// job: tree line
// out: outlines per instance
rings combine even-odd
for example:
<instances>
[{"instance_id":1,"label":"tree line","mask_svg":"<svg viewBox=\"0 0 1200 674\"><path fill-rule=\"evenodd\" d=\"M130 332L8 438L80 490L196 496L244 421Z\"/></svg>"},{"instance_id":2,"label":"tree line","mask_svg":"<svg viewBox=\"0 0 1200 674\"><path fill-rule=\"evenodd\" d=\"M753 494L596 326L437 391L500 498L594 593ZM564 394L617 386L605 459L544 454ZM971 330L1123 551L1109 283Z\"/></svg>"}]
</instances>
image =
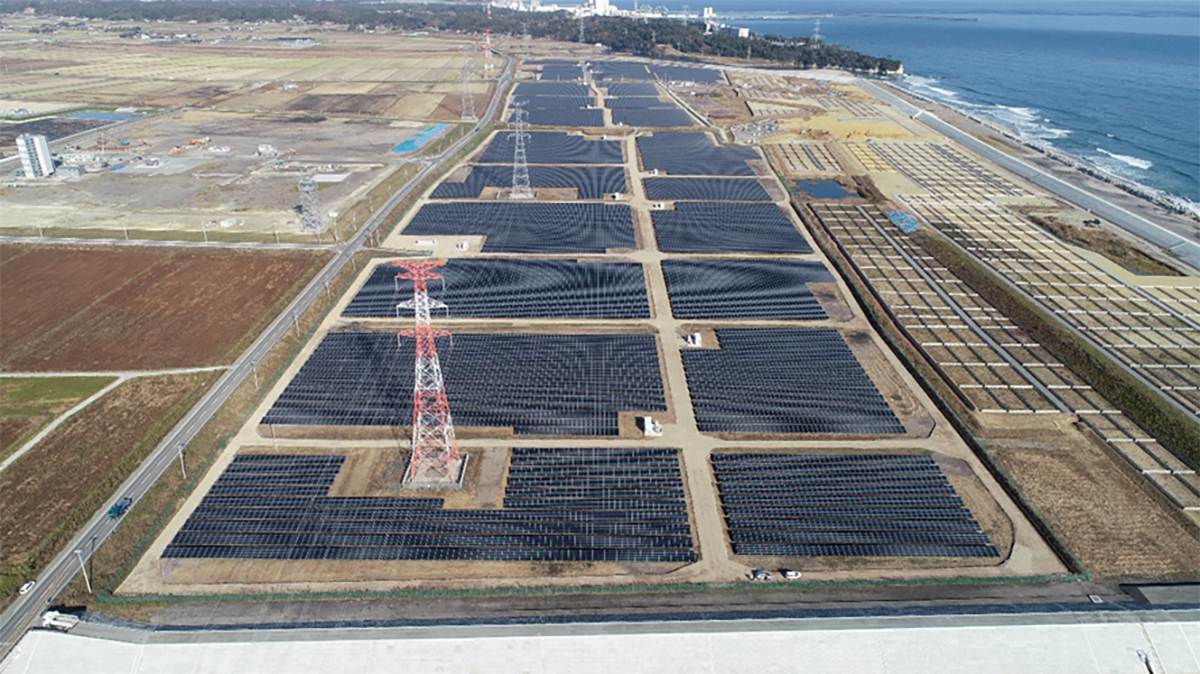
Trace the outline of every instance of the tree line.
<instances>
[{"instance_id":1,"label":"tree line","mask_svg":"<svg viewBox=\"0 0 1200 674\"><path fill-rule=\"evenodd\" d=\"M345 0L336 3L311 0L274 2L171 0L144 2L137 0L114 0L82 3L75 0L0 0L0 11L13 14L32 7L39 14L107 20L116 22L195 21L202 23L239 22L268 22L346 26L350 30L388 29L410 31L442 31L478 33L490 28L495 35L524 36L571 42L578 40L580 21L563 12L519 12L495 8L490 20L480 5L383 4L358 0ZM696 60L711 57L757 58L785 68L833 68L880 74L899 71L900 61L866 55L835 45L773 35L742 37L718 33L706 34L704 23L658 18L590 17L583 20L583 38L589 43L600 43L615 51L650 57L673 56Z\"/></svg>"}]
</instances>

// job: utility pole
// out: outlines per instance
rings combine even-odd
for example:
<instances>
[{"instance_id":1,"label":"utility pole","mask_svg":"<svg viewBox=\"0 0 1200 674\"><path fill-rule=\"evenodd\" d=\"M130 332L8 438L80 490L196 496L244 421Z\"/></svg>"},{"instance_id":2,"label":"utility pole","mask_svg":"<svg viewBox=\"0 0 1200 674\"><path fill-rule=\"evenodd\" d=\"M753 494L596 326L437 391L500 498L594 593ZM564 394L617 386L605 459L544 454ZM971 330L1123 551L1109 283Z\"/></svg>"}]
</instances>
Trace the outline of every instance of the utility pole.
<instances>
[{"instance_id":1,"label":"utility pole","mask_svg":"<svg viewBox=\"0 0 1200 674\"><path fill-rule=\"evenodd\" d=\"M177 448L182 473L184 481L188 479L187 477L184 453L185 447L184 443L180 443Z\"/></svg>"},{"instance_id":2,"label":"utility pole","mask_svg":"<svg viewBox=\"0 0 1200 674\"><path fill-rule=\"evenodd\" d=\"M471 88L471 58L468 50L464 49L463 56L462 77L463 85L461 111L461 119L464 121L473 121L477 119L474 97Z\"/></svg>"},{"instance_id":3,"label":"utility pole","mask_svg":"<svg viewBox=\"0 0 1200 674\"><path fill-rule=\"evenodd\" d=\"M82 552L80 549L76 549L75 553L78 559L80 567L85 579L85 583L89 594L93 594L93 590L87 570L86 566L83 559Z\"/></svg>"}]
</instances>

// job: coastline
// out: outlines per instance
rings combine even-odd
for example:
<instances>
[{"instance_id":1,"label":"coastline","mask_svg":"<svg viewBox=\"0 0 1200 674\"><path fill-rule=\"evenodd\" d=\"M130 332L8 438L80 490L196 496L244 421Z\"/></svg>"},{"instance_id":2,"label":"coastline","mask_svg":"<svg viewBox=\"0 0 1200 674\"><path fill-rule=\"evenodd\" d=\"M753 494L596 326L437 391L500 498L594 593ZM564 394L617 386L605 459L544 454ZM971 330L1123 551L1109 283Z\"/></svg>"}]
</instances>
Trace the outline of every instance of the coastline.
<instances>
[{"instance_id":1,"label":"coastline","mask_svg":"<svg viewBox=\"0 0 1200 674\"><path fill-rule=\"evenodd\" d=\"M1131 195L1150 202L1168 211L1200 223L1200 204L1193 203L1182 197L1175 196L1158 189L1119 176L1095 166L1080 158L1058 149L1049 143L1029 139L1022 136L1014 130L997 121L971 113L963 109L916 92L909 88L897 85L887 79L878 79L877 83L885 85L896 94L951 110L957 114L1000 134L1012 141L1096 179L1123 190Z\"/></svg>"},{"instance_id":2,"label":"coastline","mask_svg":"<svg viewBox=\"0 0 1200 674\"><path fill-rule=\"evenodd\" d=\"M866 81L882 87L889 93L922 110L932 113L944 122L1014 158L1022 161L1076 188L1143 218L1179 236L1192 241L1200 241L1200 223L1194 215L1180 213L1176 207L1168 208L1160 202L1129 191L1106 177L1099 176L1078 159L1057 151L1050 155L1043 148L1020 137L1014 132L991 120L984 120L952 106L915 93L884 79L871 78ZM1129 234L1120 228L1107 226L1106 222L1106 229L1130 238ZM1145 245L1148 250L1158 250L1154 245Z\"/></svg>"}]
</instances>

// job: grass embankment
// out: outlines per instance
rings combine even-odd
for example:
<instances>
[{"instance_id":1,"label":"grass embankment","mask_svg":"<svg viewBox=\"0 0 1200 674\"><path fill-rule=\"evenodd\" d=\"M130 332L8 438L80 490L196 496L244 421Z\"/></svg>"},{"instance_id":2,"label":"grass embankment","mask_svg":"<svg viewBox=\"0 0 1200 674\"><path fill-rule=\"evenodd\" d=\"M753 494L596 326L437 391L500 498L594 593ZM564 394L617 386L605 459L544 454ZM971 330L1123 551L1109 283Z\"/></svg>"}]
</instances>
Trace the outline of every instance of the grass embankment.
<instances>
[{"instance_id":1,"label":"grass embankment","mask_svg":"<svg viewBox=\"0 0 1200 674\"><path fill-rule=\"evenodd\" d=\"M299 319L299 330L289 330L285 336L258 365L260 387L256 387L254 376L248 377L189 445L183 454L188 476L185 480L180 470L168 470L143 498L136 503L107 542L96 551L90 567L96 591L110 592L118 586L160 529L174 514L230 439L243 425L276 379L280 376L361 269L370 256L360 253L354 265L349 265L330 283L331 293L321 295ZM81 576L77 576L59 598L60 604L98 608L97 597L88 594ZM146 605L135 602L119 610L106 603L105 612L139 617L146 611Z\"/></svg>"},{"instance_id":2,"label":"grass embankment","mask_svg":"<svg viewBox=\"0 0 1200 674\"><path fill-rule=\"evenodd\" d=\"M985 269L944 238L920 229L914 236L921 246L1062 362L1083 378L1097 391L1109 399L1162 443L1172 448L1193 468L1200 467L1200 427L1165 400L1099 350L1084 342L1049 313L1007 286L999 277Z\"/></svg>"},{"instance_id":3,"label":"grass embankment","mask_svg":"<svg viewBox=\"0 0 1200 674\"><path fill-rule=\"evenodd\" d=\"M1110 232L1100 229L1083 229L1061 221L1053 216L1042 216L1034 214L1026 214L1028 219L1057 238L1074 243L1101 255L1134 274L1164 276L1181 276L1180 272L1132 246L1129 242Z\"/></svg>"},{"instance_id":4,"label":"grass embankment","mask_svg":"<svg viewBox=\"0 0 1200 674\"><path fill-rule=\"evenodd\" d=\"M0 538L5 542L0 554L0 603L11 601L16 586L26 578L35 576L67 540L108 498L194 404L217 376L215 372L140 378L123 384L66 422L0 475L0 491L4 496L4 507L0 509Z\"/></svg>"},{"instance_id":5,"label":"grass embankment","mask_svg":"<svg viewBox=\"0 0 1200 674\"><path fill-rule=\"evenodd\" d=\"M112 382L112 377L53 377L49 378L0 378L0 461L20 447L60 415Z\"/></svg>"}]
</instances>

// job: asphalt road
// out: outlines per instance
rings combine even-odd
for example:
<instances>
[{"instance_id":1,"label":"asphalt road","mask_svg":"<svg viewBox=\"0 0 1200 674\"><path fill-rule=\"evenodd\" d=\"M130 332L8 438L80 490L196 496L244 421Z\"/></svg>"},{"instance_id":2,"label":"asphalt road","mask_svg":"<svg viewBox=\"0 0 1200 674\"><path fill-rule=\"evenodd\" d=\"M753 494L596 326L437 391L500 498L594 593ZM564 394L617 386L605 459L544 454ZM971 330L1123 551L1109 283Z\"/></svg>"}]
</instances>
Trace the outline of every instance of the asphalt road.
<instances>
[{"instance_id":1,"label":"asphalt road","mask_svg":"<svg viewBox=\"0 0 1200 674\"><path fill-rule=\"evenodd\" d=\"M1195 235L1189 237L1170 230L1126 210L1026 163L1008 155L890 93L885 88L860 80L859 85L895 106L901 111L928 126L1035 185L1086 209L1095 215L1163 249L1184 263L1196 269L1200 269L1200 244Z\"/></svg>"},{"instance_id":2,"label":"asphalt road","mask_svg":"<svg viewBox=\"0 0 1200 674\"><path fill-rule=\"evenodd\" d=\"M136 504L167 470L177 470L179 449L188 445L252 372L254 367L293 326L294 317L302 314L324 291L325 287L352 259L395 206L409 195L421 182L477 136L483 125L493 118L503 99L503 85L511 76L512 62L511 58L499 79L495 95L475 128L440 154L423 161L423 169L403 188L397 191L352 238L336 249L337 254L239 358L200 401L167 435L151 454L49 563L38 577L37 584L28 594L18 597L0 617L0 662L28 629L39 622L41 614L65 588L94 550L104 543L121 521L108 519L107 511L120 498L130 496Z\"/></svg>"}]
</instances>

